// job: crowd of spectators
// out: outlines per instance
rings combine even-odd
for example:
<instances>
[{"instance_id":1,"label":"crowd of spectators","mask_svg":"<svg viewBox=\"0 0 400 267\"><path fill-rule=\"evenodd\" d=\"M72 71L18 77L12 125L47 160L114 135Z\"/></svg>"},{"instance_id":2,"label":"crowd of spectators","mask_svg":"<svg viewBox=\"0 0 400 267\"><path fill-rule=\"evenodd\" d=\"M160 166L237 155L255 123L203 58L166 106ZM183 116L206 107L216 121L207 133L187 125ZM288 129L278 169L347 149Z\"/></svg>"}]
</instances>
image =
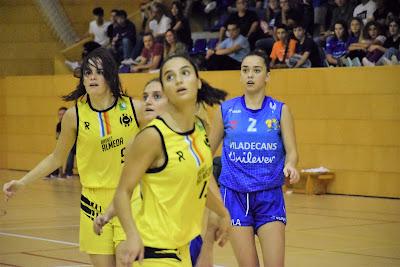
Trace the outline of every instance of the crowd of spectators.
<instances>
[{"instance_id":1,"label":"crowd of spectators","mask_svg":"<svg viewBox=\"0 0 400 267\"><path fill-rule=\"evenodd\" d=\"M239 70L241 61L246 54L255 49L264 50L270 57L271 68L295 68L322 67L394 65L399 63L400 55L400 35L399 26L400 0L259 0L255 1L239 0L175 0L169 5L160 0L142 0L142 25L136 25L127 18L127 13L123 10L112 9L110 22L104 19L104 10L100 7L93 9L94 20L90 22L88 34L94 35L94 41L111 50L120 66L120 72L147 72L156 71L164 59L172 55L180 54L193 56L203 69L212 70ZM216 37L213 45L208 45L199 51L192 39L192 33L189 18L196 14L204 17L204 24L208 31L214 31ZM213 16L215 20L210 28L210 20Z\"/></svg>"}]
</instances>

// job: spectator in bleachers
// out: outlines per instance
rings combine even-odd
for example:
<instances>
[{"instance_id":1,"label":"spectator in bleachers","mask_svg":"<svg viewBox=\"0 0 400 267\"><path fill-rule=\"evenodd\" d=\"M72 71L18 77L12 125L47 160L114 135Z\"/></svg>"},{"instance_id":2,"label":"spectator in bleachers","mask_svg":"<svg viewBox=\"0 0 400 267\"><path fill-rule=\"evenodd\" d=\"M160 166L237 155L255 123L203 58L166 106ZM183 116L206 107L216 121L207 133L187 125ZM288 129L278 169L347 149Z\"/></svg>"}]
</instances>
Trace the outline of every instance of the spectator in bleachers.
<instances>
[{"instance_id":1,"label":"spectator in bleachers","mask_svg":"<svg viewBox=\"0 0 400 267\"><path fill-rule=\"evenodd\" d=\"M230 36L217 45L216 49L208 49L206 56L206 68L209 70L239 70L240 68L242 59L250 52L250 46L247 38L240 34L240 30L237 23L233 22L227 25L227 30Z\"/></svg>"},{"instance_id":2,"label":"spectator in bleachers","mask_svg":"<svg viewBox=\"0 0 400 267\"><path fill-rule=\"evenodd\" d=\"M398 11L400 7L400 3L392 0L376 0L376 4L377 8L373 14L373 19L382 25L388 26L390 20L394 18L399 15Z\"/></svg>"},{"instance_id":3,"label":"spectator in bleachers","mask_svg":"<svg viewBox=\"0 0 400 267\"><path fill-rule=\"evenodd\" d=\"M171 28L171 18L168 17L165 13L165 8L160 3L156 2L154 2L151 6L151 11L148 26L149 31L151 31L156 42L158 42L162 43L163 41L164 36L167 30Z\"/></svg>"},{"instance_id":4,"label":"spectator in bleachers","mask_svg":"<svg viewBox=\"0 0 400 267\"><path fill-rule=\"evenodd\" d=\"M311 35L312 37L314 30L314 9L312 4L312 0L302 0L302 4L301 2L298 7L302 12L302 23L305 28L307 34Z\"/></svg>"},{"instance_id":5,"label":"spectator in bleachers","mask_svg":"<svg viewBox=\"0 0 400 267\"><path fill-rule=\"evenodd\" d=\"M329 29L333 29L334 27L334 23L339 20L343 20L347 23L349 23L353 16L354 6L351 1L347 0L335 0L335 6L332 11L331 21Z\"/></svg>"},{"instance_id":6,"label":"spectator in bleachers","mask_svg":"<svg viewBox=\"0 0 400 267\"><path fill-rule=\"evenodd\" d=\"M161 63L163 54L163 45L159 43L155 42L152 33L144 33L143 40L144 46L140 56L140 60L136 65L132 65L129 72L147 72L158 69Z\"/></svg>"},{"instance_id":7,"label":"spectator in bleachers","mask_svg":"<svg viewBox=\"0 0 400 267\"><path fill-rule=\"evenodd\" d=\"M259 20L257 14L253 11L248 10L247 5L247 0L237 0L236 3L237 12L233 13L229 16L225 25L220 28L219 35L219 43L223 41L224 39L227 28L228 24L235 23L239 26L241 35L247 38L247 39L250 44L251 48L253 48L258 38L260 38L261 33L259 27Z\"/></svg>"},{"instance_id":8,"label":"spectator in bleachers","mask_svg":"<svg viewBox=\"0 0 400 267\"><path fill-rule=\"evenodd\" d=\"M123 59L127 59L131 56L133 48L136 43L136 30L135 26L127 17L127 13L123 10L119 10L116 14L116 19L118 24L113 33L112 46L113 50L116 55L117 62L119 62Z\"/></svg>"},{"instance_id":9,"label":"spectator in bleachers","mask_svg":"<svg viewBox=\"0 0 400 267\"><path fill-rule=\"evenodd\" d=\"M145 3L141 4L140 9L141 13L142 21L140 29L140 34L142 35L146 32L146 28L148 24L149 20L148 20L151 16L151 5L149 0L149 3Z\"/></svg>"},{"instance_id":10,"label":"spectator in bleachers","mask_svg":"<svg viewBox=\"0 0 400 267\"><path fill-rule=\"evenodd\" d=\"M357 17L353 17L350 21L349 28L350 28L349 32L349 36L351 40L350 42L351 44L349 48L350 51L350 48L353 43L357 43L359 42L362 35L363 25L363 23L361 19Z\"/></svg>"},{"instance_id":11,"label":"spectator in bleachers","mask_svg":"<svg viewBox=\"0 0 400 267\"><path fill-rule=\"evenodd\" d=\"M256 0L254 4L254 6L250 7L250 11L251 10L255 11L260 21L261 20L265 19L266 12L267 6L268 8L268 3L263 0ZM264 6L265 3L265 8Z\"/></svg>"},{"instance_id":12,"label":"spectator in bleachers","mask_svg":"<svg viewBox=\"0 0 400 267\"><path fill-rule=\"evenodd\" d=\"M363 63L365 66L384 65L388 65L397 64L398 60L400 45L399 19L393 19L389 22L389 26L387 38L383 44L384 45L375 44L371 45L369 50L375 51L378 50L384 53L377 61L375 57L372 56L379 54L377 52L371 56L363 58Z\"/></svg>"},{"instance_id":13,"label":"spectator in bleachers","mask_svg":"<svg viewBox=\"0 0 400 267\"><path fill-rule=\"evenodd\" d=\"M268 3L266 10L265 20L263 20L263 22L267 24L269 27L273 29L276 23L276 20L280 12L281 12L279 2L278 0L269 0ZM262 26L262 22L260 24L261 28ZM273 35L273 31L271 32L271 35ZM265 30L263 28L263 30L265 34Z\"/></svg>"},{"instance_id":14,"label":"spectator in bleachers","mask_svg":"<svg viewBox=\"0 0 400 267\"><path fill-rule=\"evenodd\" d=\"M187 56L188 52L187 48L185 44L177 40L176 34L175 34L174 30L170 29L165 34L164 44L163 53L163 58L165 59L171 56L176 55L183 55Z\"/></svg>"},{"instance_id":15,"label":"spectator in bleachers","mask_svg":"<svg viewBox=\"0 0 400 267\"><path fill-rule=\"evenodd\" d=\"M189 21L183 14L183 7L180 1L174 1L171 6L172 20L171 25L172 29L176 32L177 40L185 44L188 49L191 49L193 45L193 41L191 37L191 30Z\"/></svg>"},{"instance_id":16,"label":"spectator in bleachers","mask_svg":"<svg viewBox=\"0 0 400 267\"><path fill-rule=\"evenodd\" d=\"M317 34L321 33L326 31L325 26L326 24L327 8L328 1L326 0L313 0L314 14L314 25L316 26Z\"/></svg>"},{"instance_id":17,"label":"spectator in bleachers","mask_svg":"<svg viewBox=\"0 0 400 267\"><path fill-rule=\"evenodd\" d=\"M389 6L389 8L390 12L388 16L388 20L394 19L395 18L400 19L400 0L391 0L385 3ZM388 24L387 22L386 24Z\"/></svg>"},{"instance_id":18,"label":"spectator in bleachers","mask_svg":"<svg viewBox=\"0 0 400 267\"><path fill-rule=\"evenodd\" d=\"M76 61L72 62L67 60L65 62L66 65L70 67L73 72L74 77L76 78L80 78L81 76L81 64L83 60L89 53L98 48L102 46L101 45L93 41L88 41L83 44L83 49L81 55L81 61Z\"/></svg>"},{"instance_id":19,"label":"spectator in bleachers","mask_svg":"<svg viewBox=\"0 0 400 267\"><path fill-rule=\"evenodd\" d=\"M95 18L94 20L89 23L89 29L87 33L82 37L82 39L86 38L90 36L94 36L94 41L100 44L101 46L106 47L109 43L109 39L107 35L107 29L111 22L107 21L104 20L104 12L103 8L99 7L95 7L92 12Z\"/></svg>"},{"instance_id":20,"label":"spectator in bleachers","mask_svg":"<svg viewBox=\"0 0 400 267\"><path fill-rule=\"evenodd\" d=\"M287 25L282 24L276 26L276 40L273 46L272 51L270 55L271 60L270 67L273 68L287 68L286 60L293 56L295 52L296 44L296 40L292 39L289 34Z\"/></svg>"},{"instance_id":21,"label":"spectator in bleachers","mask_svg":"<svg viewBox=\"0 0 400 267\"><path fill-rule=\"evenodd\" d=\"M346 64L346 60L347 60L346 56L348 52L349 42L349 34L346 22L342 21L337 21L334 26L334 35L327 40L325 52L326 54L326 59L330 65L337 66L341 66L350 65L352 64Z\"/></svg>"},{"instance_id":22,"label":"spectator in bleachers","mask_svg":"<svg viewBox=\"0 0 400 267\"><path fill-rule=\"evenodd\" d=\"M349 57L358 61L359 61L366 57L369 60L375 62L381 57L383 53L377 49L377 45L382 46L386 39L385 35L382 34L381 25L374 21L370 21L364 26L362 37L360 41L351 45Z\"/></svg>"},{"instance_id":23,"label":"spectator in bleachers","mask_svg":"<svg viewBox=\"0 0 400 267\"><path fill-rule=\"evenodd\" d=\"M294 26L293 32L295 37L297 41L296 45L295 54L287 60L287 65L291 68L319 67L323 66L322 65L317 46L312 39L308 37L304 26L300 24Z\"/></svg>"},{"instance_id":24,"label":"spectator in bleachers","mask_svg":"<svg viewBox=\"0 0 400 267\"><path fill-rule=\"evenodd\" d=\"M49 175L50 178L56 178L54 177L65 178L72 178L73 174L74 158L75 158L76 150L76 146L74 143L74 145L70 152L69 153L65 167L65 175L63 172L63 166L61 166ZM61 128L62 124L61 122L64 115L68 108L64 107L60 107L58 110L58 122L56 126L56 140L58 140L61 132Z\"/></svg>"},{"instance_id":25,"label":"spectator in bleachers","mask_svg":"<svg viewBox=\"0 0 400 267\"><path fill-rule=\"evenodd\" d=\"M353 17L358 17L362 19L364 24L365 24L369 21L374 19L373 15L374 13L377 8L376 4L374 0L361 0L361 3L355 7L354 11L353 12Z\"/></svg>"},{"instance_id":26,"label":"spectator in bleachers","mask_svg":"<svg viewBox=\"0 0 400 267\"><path fill-rule=\"evenodd\" d=\"M266 10L266 14L264 19L260 21L260 25L261 31L263 34L262 38L256 41L255 45L255 49L260 49L264 51L267 55L270 55L272 50L273 45L275 41L274 38L274 28L276 24L276 20L279 14L280 14L280 10L279 1L277 0L269 0L268 5Z\"/></svg>"},{"instance_id":27,"label":"spectator in bleachers","mask_svg":"<svg viewBox=\"0 0 400 267\"><path fill-rule=\"evenodd\" d=\"M282 24L287 26L287 30L292 29L293 25L298 21L302 21L303 17L302 12L295 7L289 0L279 0L280 7L281 11L278 15L275 22L275 25L280 25Z\"/></svg>"},{"instance_id":28,"label":"spectator in bleachers","mask_svg":"<svg viewBox=\"0 0 400 267\"><path fill-rule=\"evenodd\" d=\"M114 36L114 32L115 28L119 25L118 24L116 17L117 19L117 14L118 10L116 9L112 9L110 15L111 15L110 19L111 24L107 27L107 31L106 32L109 39L109 43L111 44L112 43L112 39Z\"/></svg>"}]
</instances>

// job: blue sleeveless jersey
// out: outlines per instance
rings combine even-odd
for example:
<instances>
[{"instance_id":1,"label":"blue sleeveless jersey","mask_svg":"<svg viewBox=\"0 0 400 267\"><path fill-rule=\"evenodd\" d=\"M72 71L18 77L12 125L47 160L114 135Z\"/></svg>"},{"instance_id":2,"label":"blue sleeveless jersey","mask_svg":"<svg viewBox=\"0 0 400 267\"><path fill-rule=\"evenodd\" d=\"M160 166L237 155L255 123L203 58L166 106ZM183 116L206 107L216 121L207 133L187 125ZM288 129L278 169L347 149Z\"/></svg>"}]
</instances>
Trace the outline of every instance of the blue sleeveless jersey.
<instances>
[{"instance_id":1,"label":"blue sleeveless jersey","mask_svg":"<svg viewBox=\"0 0 400 267\"><path fill-rule=\"evenodd\" d=\"M281 114L283 103L266 96L263 101L261 109L257 110L251 110L246 107L244 96L225 101L222 105L221 109L224 126L224 138L222 152L222 169L219 181L224 186L239 192L253 192L272 188L283 185L284 181L284 176L283 171L285 160L285 151L280 128Z\"/></svg>"}]
</instances>

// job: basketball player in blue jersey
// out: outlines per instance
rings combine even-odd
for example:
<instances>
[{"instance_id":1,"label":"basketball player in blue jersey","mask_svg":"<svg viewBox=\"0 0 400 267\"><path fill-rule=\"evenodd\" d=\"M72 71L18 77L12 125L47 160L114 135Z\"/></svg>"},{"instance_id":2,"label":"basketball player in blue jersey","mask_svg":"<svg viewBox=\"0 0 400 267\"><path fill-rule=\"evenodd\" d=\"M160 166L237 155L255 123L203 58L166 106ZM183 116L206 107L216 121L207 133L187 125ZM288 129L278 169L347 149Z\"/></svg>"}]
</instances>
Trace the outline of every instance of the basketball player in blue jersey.
<instances>
[{"instance_id":1,"label":"basketball player in blue jersey","mask_svg":"<svg viewBox=\"0 0 400 267\"><path fill-rule=\"evenodd\" d=\"M204 102L208 104L217 104L225 97L226 93L219 90L203 88L197 69L190 59L180 56L174 56L165 60L160 70L160 79L162 83L164 93L168 99L168 103L163 113L147 125L136 137L132 145L128 149L126 156L126 164L121 176L120 183L114 197L114 204L119 218L127 236L127 240L122 243L124 255L121 259L122 264L128 265L137 260L145 266L153 267L170 266L183 266L188 267L192 265L189 253L189 242L201 233L202 218L205 206L216 212L219 216L219 228L217 232L221 239L220 246L226 242L227 232L230 227L230 218L220 199L215 195L214 190L208 190L212 168L212 157L204 125L196 116L197 102ZM132 192L139 182L143 197L141 208L137 216L132 218L130 206L130 200Z\"/></svg>"},{"instance_id":2,"label":"basketball player in blue jersey","mask_svg":"<svg viewBox=\"0 0 400 267\"><path fill-rule=\"evenodd\" d=\"M108 207L111 201L121 173L124 160L124 152L127 144L139 131L139 122L143 122L141 113L135 112L141 109L141 103L133 100L123 93L116 64L111 54L105 48L98 48L90 53L83 61L79 83L76 89L63 99L67 101L75 101L75 106L68 109L62 120L61 132L54 151L23 177L18 180L13 180L3 185L3 190L7 199L13 197L19 189L50 173L64 163L75 141L77 145L77 163L82 187L79 235L80 250L88 254L93 265L97 267L111 267L116 265L115 255L116 251L114 240L115 230L120 223L114 218L103 230L103 234L99 236L94 233L92 227L94 218ZM139 190L135 190L134 196L140 200Z\"/></svg>"},{"instance_id":3,"label":"basketball player in blue jersey","mask_svg":"<svg viewBox=\"0 0 400 267\"><path fill-rule=\"evenodd\" d=\"M219 178L221 194L225 205L230 212L233 228L229 235L235 256L240 266L259 266L258 257L255 244L255 233L259 238L263 256L264 266L284 267L284 261L286 214L282 186L286 177L290 177L290 183L295 183L299 181L299 172L295 169L298 160L293 121L290 111L285 104L265 95L265 90L269 76L268 58L261 52L252 52L243 59L241 66L241 81L244 91L244 95L227 101L222 104L221 108L214 117L210 139L211 149L215 151L222 140L222 170Z\"/></svg>"}]
</instances>

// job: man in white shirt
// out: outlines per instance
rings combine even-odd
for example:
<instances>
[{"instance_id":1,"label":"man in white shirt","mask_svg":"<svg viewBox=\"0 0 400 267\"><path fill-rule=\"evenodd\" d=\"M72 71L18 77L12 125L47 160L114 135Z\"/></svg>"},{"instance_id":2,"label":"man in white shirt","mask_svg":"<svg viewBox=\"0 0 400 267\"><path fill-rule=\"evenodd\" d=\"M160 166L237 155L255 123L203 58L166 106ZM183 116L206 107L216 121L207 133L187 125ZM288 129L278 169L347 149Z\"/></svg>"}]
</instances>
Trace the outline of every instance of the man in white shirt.
<instances>
[{"instance_id":1,"label":"man in white shirt","mask_svg":"<svg viewBox=\"0 0 400 267\"><path fill-rule=\"evenodd\" d=\"M108 45L110 40L108 36L107 35L107 28L112 23L108 21L104 21L104 12L103 8L99 7L98 7L92 10L92 12L95 18L95 20L94 20L89 23L89 28L88 33L85 34L82 39L88 37L91 35L95 36L94 37L94 41L98 43L103 47L109 46Z\"/></svg>"},{"instance_id":2,"label":"man in white shirt","mask_svg":"<svg viewBox=\"0 0 400 267\"><path fill-rule=\"evenodd\" d=\"M163 40L165 32L169 29L171 28L171 19L167 16L164 13L161 4L160 4L156 2L151 6L151 16L148 27L157 41L159 41Z\"/></svg>"},{"instance_id":3,"label":"man in white shirt","mask_svg":"<svg viewBox=\"0 0 400 267\"><path fill-rule=\"evenodd\" d=\"M364 26L368 21L373 20L373 14L377 8L376 3L372 0L362 0L360 4L357 6L355 8L353 12L353 17L357 17L363 20Z\"/></svg>"}]
</instances>

